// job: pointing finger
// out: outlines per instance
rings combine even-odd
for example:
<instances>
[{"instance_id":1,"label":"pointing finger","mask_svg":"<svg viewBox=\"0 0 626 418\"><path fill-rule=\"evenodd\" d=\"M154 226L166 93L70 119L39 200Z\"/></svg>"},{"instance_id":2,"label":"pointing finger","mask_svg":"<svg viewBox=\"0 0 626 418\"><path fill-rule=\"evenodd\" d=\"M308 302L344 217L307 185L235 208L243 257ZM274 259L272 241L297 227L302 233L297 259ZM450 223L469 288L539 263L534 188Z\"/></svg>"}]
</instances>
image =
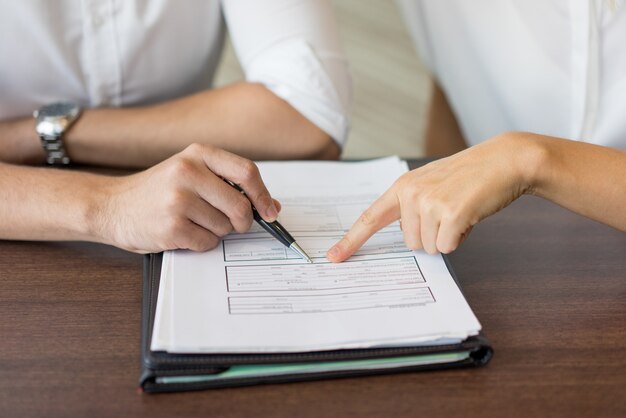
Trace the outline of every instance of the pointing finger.
<instances>
[{"instance_id":1,"label":"pointing finger","mask_svg":"<svg viewBox=\"0 0 626 418\"><path fill-rule=\"evenodd\" d=\"M376 232L399 218L400 214L399 206L397 198L394 192L389 190L380 197L366 210L361 215L351 228L340 241L335 244L327 253L327 258L333 262L339 262L345 260L353 254Z\"/></svg>"}]
</instances>

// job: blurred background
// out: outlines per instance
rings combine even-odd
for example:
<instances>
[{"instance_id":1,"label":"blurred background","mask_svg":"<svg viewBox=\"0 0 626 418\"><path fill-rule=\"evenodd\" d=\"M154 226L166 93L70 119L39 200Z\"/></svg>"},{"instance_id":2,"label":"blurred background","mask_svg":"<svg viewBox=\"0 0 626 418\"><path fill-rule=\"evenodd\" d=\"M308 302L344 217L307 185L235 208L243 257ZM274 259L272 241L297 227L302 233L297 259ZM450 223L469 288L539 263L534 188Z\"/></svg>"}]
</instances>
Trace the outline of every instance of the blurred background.
<instances>
[{"instance_id":1,"label":"blurred background","mask_svg":"<svg viewBox=\"0 0 626 418\"><path fill-rule=\"evenodd\" d=\"M356 159L392 155L399 155L406 158L423 156L423 133L426 107L430 97L430 80L426 70L419 61L395 2L386 0L334 0L335 8L344 48L350 62L354 84L354 102L351 134L342 155L343 159ZM216 85L219 86L243 79L243 74L231 46L228 42L223 59L217 74Z\"/></svg>"}]
</instances>

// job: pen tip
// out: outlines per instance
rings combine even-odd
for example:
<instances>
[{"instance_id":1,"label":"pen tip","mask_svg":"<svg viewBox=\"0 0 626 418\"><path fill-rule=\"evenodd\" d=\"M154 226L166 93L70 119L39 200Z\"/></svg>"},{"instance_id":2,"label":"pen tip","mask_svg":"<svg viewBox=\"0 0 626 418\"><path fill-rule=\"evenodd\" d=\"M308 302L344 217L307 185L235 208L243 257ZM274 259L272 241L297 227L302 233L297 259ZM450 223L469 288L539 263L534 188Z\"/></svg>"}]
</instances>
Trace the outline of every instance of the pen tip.
<instances>
[{"instance_id":1,"label":"pen tip","mask_svg":"<svg viewBox=\"0 0 626 418\"><path fill-rule=\"evenodd\" d=\"M293 242L290 246L294 251L300 255L303 259L307 261L307 263L313 263L312 259L308 256L304 250L295 242Z\"/></svg>"}]
</instances>

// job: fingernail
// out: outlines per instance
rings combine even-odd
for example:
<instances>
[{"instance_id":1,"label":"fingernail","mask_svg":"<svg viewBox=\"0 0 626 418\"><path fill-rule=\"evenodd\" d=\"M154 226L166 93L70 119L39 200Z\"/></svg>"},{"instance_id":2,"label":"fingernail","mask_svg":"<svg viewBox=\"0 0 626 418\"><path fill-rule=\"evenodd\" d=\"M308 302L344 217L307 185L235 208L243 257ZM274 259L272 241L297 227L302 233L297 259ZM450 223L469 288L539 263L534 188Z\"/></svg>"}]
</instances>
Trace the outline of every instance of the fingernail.
<instances>
[{"instance_id":1,"label":"fingernail","mask_svg":"<svg viewBox=\"0 0 626 418\"><path fill-rule=\"evenodd\" d=\"M276 219L278 215L278 212L274 204L273 203L269 205L266 211L266 217L272 220Z\"/></svg>"},{"instance_id":2,"label":"fingernail","mask_svg":"<svg viewBox=\"0 0 626 418\"><path fill-rule=\"evenodd\" d=\"M328 256L335 258L339 256L340 254L340 250L337 245L336 245L331 248L330 248L328 252Z\"/></svg>"}]
</instances>

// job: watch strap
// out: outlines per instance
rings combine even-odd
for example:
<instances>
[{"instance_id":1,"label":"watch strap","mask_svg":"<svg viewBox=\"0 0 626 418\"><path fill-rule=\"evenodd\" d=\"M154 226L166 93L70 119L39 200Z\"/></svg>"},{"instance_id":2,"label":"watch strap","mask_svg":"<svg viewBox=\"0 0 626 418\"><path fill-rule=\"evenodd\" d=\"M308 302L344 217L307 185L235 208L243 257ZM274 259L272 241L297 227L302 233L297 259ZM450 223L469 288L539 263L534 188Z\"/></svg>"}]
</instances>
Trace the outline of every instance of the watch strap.
<instances>
[{"instance_id":1,"label":"watch strap","mask_svg":"<svg viewBox=\"0 0 626 418\"><path fill-rule=\"evenodd\" d=\"M41 140L43 148L46 152L46 163L49 165L70 165L70 159L66 152L64 145L63 140L61 135L57 136L40 135Z\"/></svg>"}]
</instances>

